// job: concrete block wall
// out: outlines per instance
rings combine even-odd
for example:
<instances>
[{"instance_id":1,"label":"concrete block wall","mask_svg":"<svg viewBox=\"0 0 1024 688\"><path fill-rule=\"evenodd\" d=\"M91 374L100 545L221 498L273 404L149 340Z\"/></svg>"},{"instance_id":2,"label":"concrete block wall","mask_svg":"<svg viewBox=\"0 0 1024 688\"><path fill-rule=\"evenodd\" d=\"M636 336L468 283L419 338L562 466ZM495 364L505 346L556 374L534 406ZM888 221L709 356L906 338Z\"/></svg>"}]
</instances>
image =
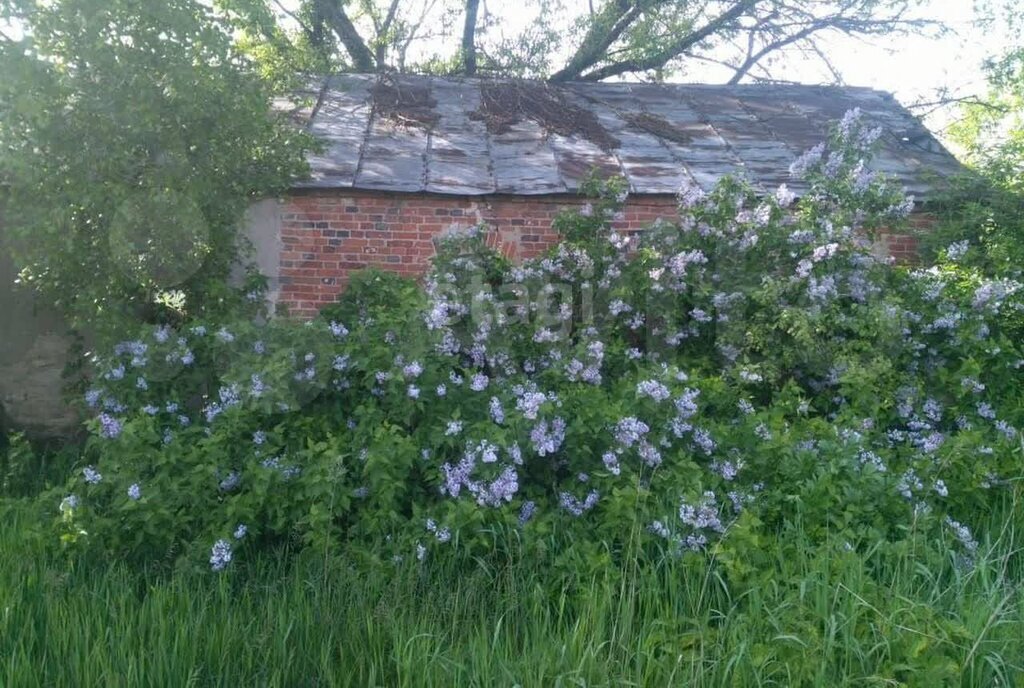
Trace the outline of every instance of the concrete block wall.
<instances>
[{"instance_id":1,"label":"concrete block wall","mask_svg":"<svg viewBox=\"0 0 1024 688\"><path fill-rule=\"evenodd\" d=\"M23 431L32 436L43 438L69 436L81 422L77 412L66 400L64 370L70 359L69 352L72 340L66 323L57 312L41 305L30 291L15 284L17 271L4 240L3 230L0 224L0 431L9 430Z\"/></svg>"}]
</instances>

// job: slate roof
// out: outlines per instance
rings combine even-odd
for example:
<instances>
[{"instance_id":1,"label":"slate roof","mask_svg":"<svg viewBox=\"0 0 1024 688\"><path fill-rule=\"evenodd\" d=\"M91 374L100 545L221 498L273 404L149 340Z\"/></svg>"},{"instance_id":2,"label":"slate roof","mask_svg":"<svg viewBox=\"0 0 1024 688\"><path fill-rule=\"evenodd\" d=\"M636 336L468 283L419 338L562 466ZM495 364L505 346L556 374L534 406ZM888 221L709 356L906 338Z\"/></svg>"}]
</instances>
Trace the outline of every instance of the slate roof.
<instances>
[{"instance_id":1,"label":"slate roof","mask_svg":"<svg viewBox=\"0 0 1024 688\"><path fill-rule=\"evenodd\" d=\"M789 179L788 166L795 157L825 139L829 125L857 106L870 122L886 130L872 167L899 178L909 192L925 198L942 178L961 172L962 167L917 120L889 94L865 88L788 85L711 85L572 83L556 88L533 82L497 82L492 80L396 75L383 79L372 75L330 75L308 91L313 107L305 113L309 130L324 141L324 150L310 157L312 176L297 188L354 189L463 195L503 194L528 195L574 193L592 169L625 176L634 194L672 194L687 177L706 188L727 173L741 173L766 190L784 182L799 193L799 185ZM483 100L522 83L543 89L568 111L587 121L562 125L555 112L520 112L495 123L496 103L490 102L490 118L484 115Z\"/></svg>"}]
</instances>

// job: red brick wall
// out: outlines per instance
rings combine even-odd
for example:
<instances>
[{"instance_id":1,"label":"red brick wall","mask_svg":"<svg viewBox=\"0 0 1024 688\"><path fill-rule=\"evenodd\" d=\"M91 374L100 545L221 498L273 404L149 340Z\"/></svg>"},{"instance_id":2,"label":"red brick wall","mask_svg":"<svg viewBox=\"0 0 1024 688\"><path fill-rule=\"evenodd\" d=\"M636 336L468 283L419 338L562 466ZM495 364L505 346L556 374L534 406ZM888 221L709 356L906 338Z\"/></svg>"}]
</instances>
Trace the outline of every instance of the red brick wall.
<instances>
[{"instance_id":1,"label":"red brick wall","mask_svg":"<svg viewBox=\"0 0 1024 688\"><path fill-rule=\"evenodd\" d=\"M519 260L538 256L558 240L550 225L558 211L585 203L578 196L511 196L457 197L344 190L297 193L287 199L282 210L279 305L285 306L292 315L308 318L333 301L343 289L351 272L370 266L418 277L425 272L434 253L433 238L451 229L468 227L483 222L496 229L504 253ZM621 231L640 230L659 218L672 219L676 211L676 198L669 196L634 196L628 201L623 217L612 224ZM911 237L885 237L884 247L896 260L913 260L914 246Z\"/></svg>"},{"instance_id":2,"label":"red brick wall","mask_svg":"<svg viewBox=\"0 0 1024 688\"><path fill-rule=\"evenodd\" d=\"M917 239L911 234L884 233L879 238L881 252L890 257L900 264L914 264L919 262L920 258ZM909 219L907 223L911 231L924 230L934 226L936 219L933 215L922 213L914 213Z\"/></svg>"},{"instance_id":3,"label":"red brick wall","mask_svg":"<svg viewBox=\"0 0 1024 688\"><path fill-rule=\"evenodd\" d=\"M583 204L578 196L519 197L515 196L461 197L347 191L297 194L288 198L282 213L281 238L284 246L280 266L281 290L278 301L294 315L309 316L336 299L352 271L371 266L394 271L404 275L417 276L424 274L434 253L433 238L453 228L465 228L484 221L498 232L504 253L520 261L541 254L558 240L550 225L559 210ZM671 196L631 199L616 226L622 230L641 229L660 217L668 219L675 214L676 200Z\"/></svg>"}]
</instances>

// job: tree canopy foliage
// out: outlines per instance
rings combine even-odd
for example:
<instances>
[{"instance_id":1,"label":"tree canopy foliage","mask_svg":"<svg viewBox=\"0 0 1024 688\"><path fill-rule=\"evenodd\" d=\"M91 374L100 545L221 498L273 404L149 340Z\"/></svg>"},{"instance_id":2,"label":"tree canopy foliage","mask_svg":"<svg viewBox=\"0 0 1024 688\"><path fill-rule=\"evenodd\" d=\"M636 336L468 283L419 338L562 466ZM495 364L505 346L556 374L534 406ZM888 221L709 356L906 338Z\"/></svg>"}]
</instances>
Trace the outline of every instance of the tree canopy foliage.
<instances>
[{"instance_id":1,"label":"tree canopy foliage","mask_svg":"<svg viewBox=\"0 0 1024 688\"><path fill-rule=\"evenodd\" d=\"M963 151L963 158L973 170L956 184L951 194L932 205L943 220L937 230L926 235L926 243L939 250L953 240L970 247L964 263L984 273L1019 279L1024 273L1024 127L1024 42L1020 38L1020 29L1024 27L1024 9L1014 0L984 0L978 5L980 23L985 27L998 23L1009 28L1008 35L1018 37L1004 51L989 58L985 66L989 92L980 97L968 99L961 107L961 118L951 127L950 135ZM1020 323L1018 332L1024 334L1024 323Z\"/></svg>"},{"instance_id":2,"label":"tree canopy foliage","mask_svg":"<svg viewBox=\"0 0 1024 688\"><path fill-rule=\"evenodd\" d=\"M531 18L510 26L478 0L296 0L218 0L220 6L231 11L263 55L275 55L275 61L310 62L361 72L392 70L458 75L482 75L542 78L557 82L592 81L635 75L658 78L713 63L728 70L732 84L744 80L787 80L776 59L783 48L800 48L841 78L819 42L834 34L862 36L940 29L938 24L913 15L922 0L591 0L587 3L558 0L523 0L516 15Z\"/></svg>"},{"instance_id":3,"label":"tree canopy foliage","mask_svg":"<svg viewBox=\"0 0 1024 688\"><path fill-rule=\"evenodd\" d=\"M232 27L199 0L167 0L141 3L128 0L67 0L51 3L2 0L0 8L0 175L6 238L26 280L78 321L98 322L151 311L158 298L194 313L226 303L226 279L235 262L238 222L252 197L278 190L303 169L308 140L271 109L271 90L235 45Z\"/></svg>"},{"instance_id":4,"label":"tree canopy foliage","mask_svg":"<svg viewBox=\"0 0 1024 688\"><path fill-rule=\"evenodd\" d=\"M1006 51L990 58L985 66L989 89L987 96L964 105L964 118L954 127L953 135L958 144L964 147L971 162L984 167L992 178L1002 186L1017 192L1024 192L1024 41L1018 40L1016 45L1010 45ZM1017 37L1024 28L1024 8L1012 1L988 7L987 22L1003 21Z\"/></svg>"}]
</instances>

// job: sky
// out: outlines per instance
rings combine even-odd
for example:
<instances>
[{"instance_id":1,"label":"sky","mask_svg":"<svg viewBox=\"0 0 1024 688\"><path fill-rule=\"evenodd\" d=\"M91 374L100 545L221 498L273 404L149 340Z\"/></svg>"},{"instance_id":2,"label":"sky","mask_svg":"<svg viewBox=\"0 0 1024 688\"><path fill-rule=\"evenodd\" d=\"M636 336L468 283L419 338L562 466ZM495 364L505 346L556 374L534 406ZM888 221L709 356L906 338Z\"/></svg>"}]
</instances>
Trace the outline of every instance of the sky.
<instances>
[{"instance_id":1,"label":"sky","mask_svg":"<svg viewBox=\"0 0 1024 688\"><path fill-rule=\"evenodd\" d=\"M905 105L934 102L944 88L950 96L964 97L984 94L986 89L982 65L985 58L1004 52L1014 38L1011 29L998 21L984 28L977 26L974 4L977 0L924 0L914 16L933 18L946 26L950 31L938 37L914 36L874 39L834 36L827 39L827 54L842 75L847 85L870 87L892 93ZM832 77L817 58L809 58L804 49L790 46L781 53L786 79L808 83L830 82ZM523 13L523 0L483 0L482 11L491 13L501 20L493 31L509 36L517 35L533 17ZM940 136L957 115L956 107L912 108ZM728 79L730 72L709 64L690 71L681 80L720 83ZM449 53L454 46L426 41L416 53ZM587 0L563 0L567 8L584 7ZM294 9L299 0L274 0L282 6ZM408 7L418 6L431 0L413 0Z\"/></svg>"},{"instance_id":2,"label":"sky","mask_svg":"<svg viewBox=\"0 0 1024 688\"><path fill-rule=\"evenodd\" d=\"M934 102L941 90L946 89L950 95L960 97L985 94L986 88L982 66L985 58L1002 52L1010 45L1011 37L1005 25L996 24L983 29L975 24L976 16L972 0L927 0L912 16L936 19L950 29L946 34L938 37L914 36L877 39L834 37L828 39L828 54L848 85L869 87L893 93L904 105ZM817 59L810 59L802 48L788 48L784 54L786 78L811 83L831 82L832 77ZM506 32L511 34L521 27L525 18L518 14L518 0L485 0L489 10L502 17ZM955 118L956 110L949 107L936 109L926 107L914 110L919 114L926 115L927 124L939 134ZM723 82L730 76L730 72L712 65L687 73L682 80L693 81ZM569 4L584 0L568 0Z\"/></svg>"},{"instance_id":3,"label":"sky","mask_svg":"<svg viewBox=\"0 0 1024 688\"><path fill-rule=\"evenodd\" d=\"M986 58L1004 51L1011 45L1009 33L998 26L984 29L975 25L975 16L970 0L932 0L919 14L934 17L949 27L950 32L940 37L912 36L897 39L869 40L843 37L830 40L830 57L836 64L848 85L865 86L891 92L905 105L933 102L941 89L948 89L950 95L959 97L985 94L986 86L982 65ZM794 67L800 74L800 80L814 81L828 78L819 65L804 65ZM949 122L953 113L940 110L932 113L930 124L935 128L941 128ZM792 55L793 65L800 65L799 55ZM922 108L920 115L931 108Z\"/></svg>"}]
</instances>

